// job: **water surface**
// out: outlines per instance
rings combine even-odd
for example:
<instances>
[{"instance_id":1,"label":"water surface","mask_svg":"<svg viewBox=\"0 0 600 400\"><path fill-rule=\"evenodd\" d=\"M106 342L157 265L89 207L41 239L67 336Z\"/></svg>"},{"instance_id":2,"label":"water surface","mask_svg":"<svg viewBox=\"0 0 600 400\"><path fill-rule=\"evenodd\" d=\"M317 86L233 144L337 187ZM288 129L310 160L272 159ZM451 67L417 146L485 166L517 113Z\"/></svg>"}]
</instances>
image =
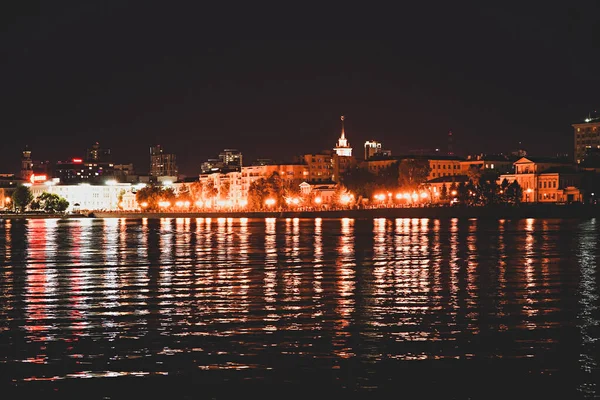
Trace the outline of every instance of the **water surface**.
<instances>
[{"instance_id":1,"label":"water surface","mask_svg":"<svg viewBox=\"0 0 600 400\"><path fill-rule=\"evenodd\" d=\"M495 396L573 398L599 397L600 327L598 261L599 224L597 220L553 219L491 220L466 219L188 219L153 220L100 219L0 221L0 383L4 393L109 398L121 398L127 394L198 398L233 395L238 389L282 396L302 392L316 397L330 391L392 393L409 397L488 398Z\"/></svg>"}]
</instances>

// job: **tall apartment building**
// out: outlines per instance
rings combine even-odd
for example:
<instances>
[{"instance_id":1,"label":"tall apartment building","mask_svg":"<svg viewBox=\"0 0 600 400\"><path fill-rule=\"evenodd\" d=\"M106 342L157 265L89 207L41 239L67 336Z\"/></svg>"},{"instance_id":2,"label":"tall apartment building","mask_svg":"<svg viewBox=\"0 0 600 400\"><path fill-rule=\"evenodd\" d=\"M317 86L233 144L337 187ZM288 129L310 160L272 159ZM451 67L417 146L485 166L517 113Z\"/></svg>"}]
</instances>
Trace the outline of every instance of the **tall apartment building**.
<instances>
[{"instance_id":1,"label":"tall apartment building","mask_svg":"<svg viewBox=\"0 0 600 400\"><path fill-rule=\"evenodd\" d=\"M165 177L172 177L177 178L178 172L176 162L176 158L175 154L169 153L165 153L161 145L158 145L150 147L150 155L151 159L150 170L150 176L154 178Z\"/></svg>"},{"instance_id":2,"label":"tall apartment building","mask_svg":"<svg viewBox=\"0 0 600 400\"><path fill-rule=\"evenodd\" d=\"M589 116L582 121L572 124L574 131L574 159L575 163L580 163L585 157L587 151L600 148L600 116L595 114Z\"/></svg>"}]
</instances>

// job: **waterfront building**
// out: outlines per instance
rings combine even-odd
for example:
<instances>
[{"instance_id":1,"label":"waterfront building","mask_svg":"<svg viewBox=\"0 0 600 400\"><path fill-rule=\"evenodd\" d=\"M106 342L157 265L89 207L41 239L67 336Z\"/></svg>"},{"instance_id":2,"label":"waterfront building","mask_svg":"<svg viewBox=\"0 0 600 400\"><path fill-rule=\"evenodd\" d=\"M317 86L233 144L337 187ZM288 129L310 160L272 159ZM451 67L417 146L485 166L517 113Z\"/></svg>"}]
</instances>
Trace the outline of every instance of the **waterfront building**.
<instances>
[{"instance_id":1,"label":"waterfront building","mask_svg":"<svg viewBox=\"0 0 600 400\"><path fill-rule=\"evenodd\" d=\"M305 197L311 197L316 200L315 205L331 205L333 202L337 185L333 183L326 183L328 184L318 183L302 182L299 186L301 195Z\"/></svg>"},{"instance_id":2,"label":"waterfront building","mask_svg":"<svg viewBox=\"0 0 600 400\"><path fill-rule=\"evenodd\" d=\"M523 192L522 202L544 202L548 203L567 202L578 202L582 201L582 194L580 189L582 180L582 174L575 169L572 163L566 160L550 158L534 157L522 157L514 163L514 173L510 174L503 174L499 176L497 183L500 185L505 178L509 184L517 180Z\"/></svg>"},{"instance_id":3,"label":"waterfront building","mask_svg":"<svg viewBox=\"0 0 600 400\"><path fill-rule=\"evenodd\" d=\"M376 174L392 165L398 165L402 162L411 160L418 161L429 164L430 170L427 180L431 180L439 177L460 175L464 173L461 169L461 163L462 159L460 157L436 154L430 155L410 155L387 157L381 156L377 156L361 163L361 167L368 169L371 173Z\"/></svg>"},{"instance_id":4,"label":"waterfront building","mask_svg":"<svg viewBox=\"0 0 600 400\"><path fill-rule=\"evenodd\" d=\"M574 162L578 164L582 162L588 149L600 149L600 117L595 113L590 115L582 121L578 121L572 125L574 129Z\"/></svg>"},{"instance_id":5,"label":"waterfront building","mask_svg":"<svg viewBox=\"0 0 600 400\"><path fill-rule=\"evenodd\" d=\"M58 195L66 199L69 203L68 212L81 210L92 211L116 211L121 209L134 210L138 209L137 203L131 203L131 196L128 197L128 204L131 208L118 207L122 201L124 196L129 192L133 192L133 186L127 183L119 183L110 181L106 184L100 185L93 185L86 183L71 185L56 184L54 180L43 183L36 183L30 186L31 192L35 198L46 192Z\"/></svg>"},{"instance_id":6,"label":"waterfront building","mask_svg":"<svg viewBox=\"0 0 600 400\"><path fill-rule=\"evenodd\" d=\"M159 177L168 177L171 181L176 181L178 176L178 171L176 163L176 155L171 153L165 153L161 145L158 145L150 147L150 175L155 181Z\"/></svg>"}]
</instances>

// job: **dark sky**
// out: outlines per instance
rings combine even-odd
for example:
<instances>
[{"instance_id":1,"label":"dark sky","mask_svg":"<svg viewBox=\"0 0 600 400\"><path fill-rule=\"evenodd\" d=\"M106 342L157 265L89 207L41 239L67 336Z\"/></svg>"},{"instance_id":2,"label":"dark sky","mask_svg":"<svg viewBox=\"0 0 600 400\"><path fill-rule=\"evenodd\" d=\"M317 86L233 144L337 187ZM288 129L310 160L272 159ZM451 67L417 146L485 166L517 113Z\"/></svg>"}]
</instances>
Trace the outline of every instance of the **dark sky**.
<instances>
[{"instance_id":1,"label":"dark sky","mask_svg":"<svg viewBox=\"0 0 600 400\"><path fill-rule=\"evenodd\" d=\"M339 114L346 114L347 137L359 155L366 139L378 139L396 155L412 148L444 147L449 128L454 132L456 153L507 152L517 147L520 140L531 154L549 155L571 151L572 124L599 106L600 64L600 7L596 1L540 2L535 5L480 2L469 6L451 2L429 2L387 9L326 10L304 9L299 2L278 10L238 9L234 2L225 10L209 10L202 3L152 2L122 2L14 2L13 8L0 10L0 77L2 102L0 172L18 172L20 148L29 143L35 159L59 160L81 155L95 140L112 149L116 162L133 162L138 170L147 170L149 146L156 142L178 155L181 173L198 174L200 162L226 148L239 148L247 161L256 158L288 159L297 154L331 148L339 136ZM358 37L374 37L378 40L354 40Z\"/></svg>"}]
</instances>

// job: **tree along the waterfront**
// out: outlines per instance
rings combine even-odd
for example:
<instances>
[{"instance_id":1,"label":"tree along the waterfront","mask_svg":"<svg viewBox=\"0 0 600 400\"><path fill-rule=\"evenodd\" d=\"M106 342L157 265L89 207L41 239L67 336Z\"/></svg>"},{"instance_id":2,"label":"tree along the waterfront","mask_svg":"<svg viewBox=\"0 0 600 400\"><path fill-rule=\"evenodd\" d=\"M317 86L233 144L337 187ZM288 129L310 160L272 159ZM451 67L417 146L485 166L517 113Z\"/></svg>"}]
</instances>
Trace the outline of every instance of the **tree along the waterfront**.
<instances>
[{"instance_id":1,"label":"tree along the waterfront","mask_svg":"<svg viewBox=\"0 0 600 400\"><path fill-rule=\"evenodd\" d=\"M44 192L36 198L36 202L39 202L40 208L46 212L51 213L59 212L60 213L64 212L68 207L70 203L64 198L56 194Z\"/></svg>"},{"instance_id":2,"label":"tree along the waterfront","mask_svg":"<svg viewBox=\"0 0 600 400\"><path fill-rule=\"evenodd\" d=\"M18 186L13 193L12 198L12 204L14 208L17 212L23 212L32 201L33 197L32 193L29 187L25 186Z\"/></svg>"}]
</instances>

